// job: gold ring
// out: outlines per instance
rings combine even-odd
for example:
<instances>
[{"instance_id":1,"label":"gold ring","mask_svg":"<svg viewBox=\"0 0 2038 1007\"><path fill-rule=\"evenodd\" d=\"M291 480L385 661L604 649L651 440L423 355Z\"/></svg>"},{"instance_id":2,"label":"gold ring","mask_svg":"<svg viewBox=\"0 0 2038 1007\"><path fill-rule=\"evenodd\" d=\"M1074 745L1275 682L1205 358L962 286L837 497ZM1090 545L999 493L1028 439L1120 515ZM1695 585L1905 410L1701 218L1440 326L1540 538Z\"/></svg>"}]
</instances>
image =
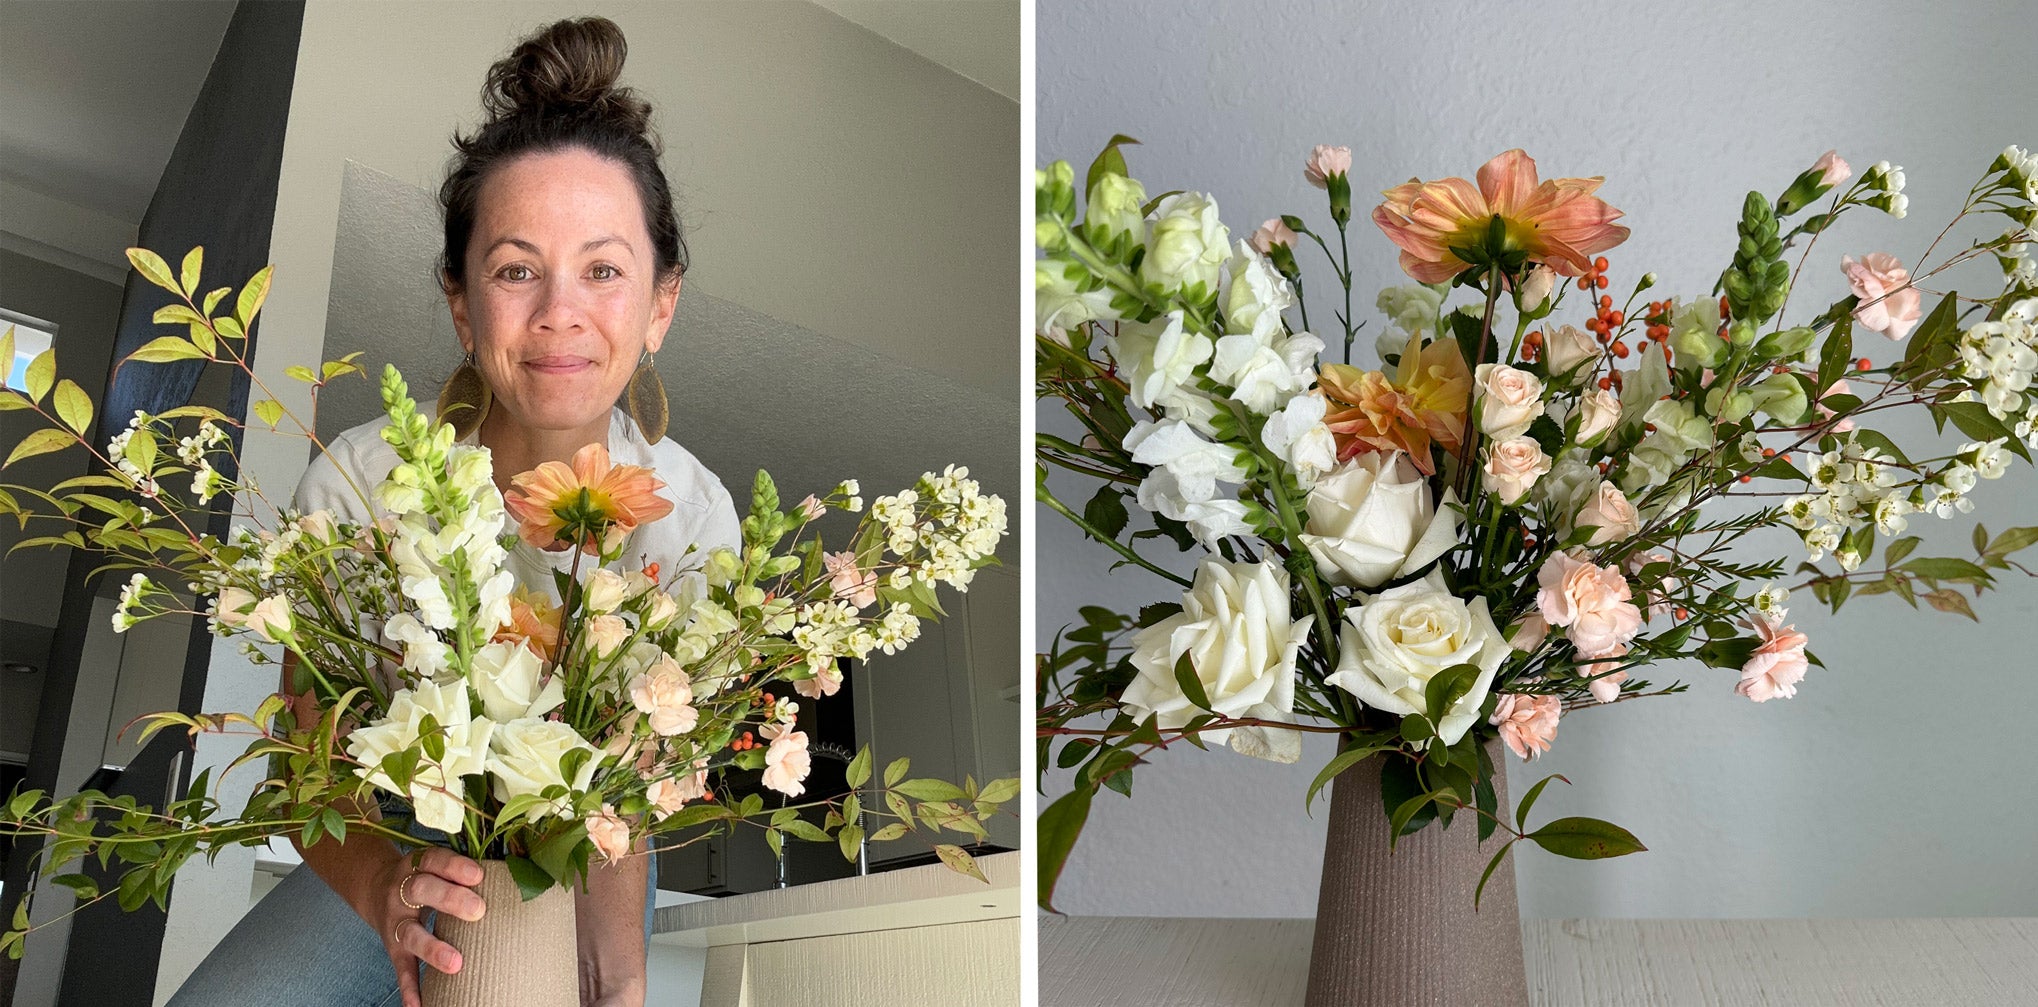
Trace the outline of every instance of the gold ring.
<instances>
[{"instance_id":1,"label":"gold ring","mask_svg":"<svg viewBox=\"0 0 2038 1007\"><path fill-rule=\"evenodd\" d=\"M423 905L414 903L408 898L406 889L409 881L422 873L420 869L414 867L399 883L398 892L400 902L407 908L414 911L421 911L427 907Z\"/></svg>"},{"instance_id":2,"label":"gold ring","mask_svg":"<svg viewBox=\"0 0 2038 1007\"><path fill-rule=\"evenodd\" d=\"M394 925L392 929L392 940L395 945L401 948L401 930L403 923L408 922L418 923L422 925L420 920L414 917L405 917L398 920Z\"/></svg>"}]
</instances>

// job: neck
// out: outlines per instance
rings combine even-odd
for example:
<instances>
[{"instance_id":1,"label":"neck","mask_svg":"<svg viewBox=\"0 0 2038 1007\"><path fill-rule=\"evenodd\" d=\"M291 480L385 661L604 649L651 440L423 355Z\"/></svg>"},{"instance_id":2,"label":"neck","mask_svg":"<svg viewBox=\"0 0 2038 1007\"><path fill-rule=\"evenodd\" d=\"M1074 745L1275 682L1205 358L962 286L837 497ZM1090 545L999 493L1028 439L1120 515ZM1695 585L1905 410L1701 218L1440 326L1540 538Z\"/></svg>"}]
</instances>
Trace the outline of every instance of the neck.
<instances>
[{"instance_id":1,"label":"neck","mask_svg":"<svg viewBox=\"0 0 2038 1007\"><path fill-rule=\"evenodd\" d=\"M507 491L514 476L531 470L548 461L570 464L574 454L589 443L600 443L607 449L611 418L606 412L588 426L569 430L548 430L534 429L517 422L499 407L491 411L481 424L478 439L481 445L490 449L495 482L500 490Z\"/></svg>"}]
</instances>

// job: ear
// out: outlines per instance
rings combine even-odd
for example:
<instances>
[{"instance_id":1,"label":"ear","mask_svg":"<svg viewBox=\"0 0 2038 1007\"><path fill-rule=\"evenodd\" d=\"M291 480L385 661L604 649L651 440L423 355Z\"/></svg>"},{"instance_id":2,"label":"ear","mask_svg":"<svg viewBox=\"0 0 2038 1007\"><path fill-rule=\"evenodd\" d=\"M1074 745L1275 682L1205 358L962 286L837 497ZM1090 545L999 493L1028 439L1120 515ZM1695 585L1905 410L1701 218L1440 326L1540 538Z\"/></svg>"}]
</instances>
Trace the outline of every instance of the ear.
<instances>
[{"instance_id":1,"label":"ear","mask_svg":"<svg viewBox=\"0 0 2038 1007\"><path fill-rule=\"evenodd\" d=\"M683 283L683 276L675 275L668 284L660 284L654 291L654 310L645 342L645 349L654 354L659 351L676 311L676 301Z\"/></svg>"},{"instance_id":2,"label":"ear","mask_svg":"<svg viewBox=\"0 0 2038 1007\"><path fill-rule=\"evenodd\" d=\"M449 277L441 276L441 285L458 338L464 353L474 352L475 340L470 321L464 287L455 285Z\"/></svg>"}]
</instances>

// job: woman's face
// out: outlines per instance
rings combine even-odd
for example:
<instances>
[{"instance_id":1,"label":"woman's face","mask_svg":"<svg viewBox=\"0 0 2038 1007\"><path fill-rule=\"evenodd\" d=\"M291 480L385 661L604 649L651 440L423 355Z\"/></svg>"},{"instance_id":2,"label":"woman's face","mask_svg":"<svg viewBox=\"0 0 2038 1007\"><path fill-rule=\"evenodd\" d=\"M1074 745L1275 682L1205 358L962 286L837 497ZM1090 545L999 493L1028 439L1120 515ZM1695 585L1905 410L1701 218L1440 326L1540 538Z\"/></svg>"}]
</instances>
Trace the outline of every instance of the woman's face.
<instances>
[{"instance_id":1,"label":"woman's face","mask_svg":"<svg viewBox=\"0 0 2038 1007\"><path fill-rule=\"evenodd\" d=\"M607 416L646 350L656 352L670 323L680 283L656 284L656 260L638 193L627 168L579 148L521 157L498 169L483 183L465 265L465 288L447 296L462 347L471 351L495 398L490 424L509 420L533 432L593 430L596 440L605 435Z\"/></svg>"}]
</instances>

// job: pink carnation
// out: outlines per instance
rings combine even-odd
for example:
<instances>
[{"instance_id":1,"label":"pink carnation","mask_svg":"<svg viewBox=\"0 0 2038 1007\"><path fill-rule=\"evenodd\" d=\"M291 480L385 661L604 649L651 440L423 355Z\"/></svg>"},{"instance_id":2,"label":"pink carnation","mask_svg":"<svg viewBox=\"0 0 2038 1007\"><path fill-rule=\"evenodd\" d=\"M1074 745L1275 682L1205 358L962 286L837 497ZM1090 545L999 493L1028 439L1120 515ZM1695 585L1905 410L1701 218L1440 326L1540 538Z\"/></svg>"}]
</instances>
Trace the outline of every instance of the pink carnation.
<instances>
[{"instance_id":1,"label":"pink carnation","mask_svg":"<svg viewBox=\"0 0 2038 1007\"><path fill-rule=\"evenodd\" d=\"M1843 269L1853 294L1861 301L1853 314L1863 327L1879 332L1892 340L1900 340L1906 337L1920 320L1922 313L1920 292L1910 284L1911 276L1896 257L1885 253L1869 253L1858 261L1843 255Z\"/></svg>"},{"instance_id":2,"label":"pink carnation","mask_svg":"<svg viewBox=\"0 0 2038 1007\"><path fill-rule=\"evenodd\" d=\"M1837 155L1837 150L1829 150L1816 161L1811 169L1821 172L1820 184L1829 187L1838 185L1848 180L1852 174L1851 166Z\"/></svg>"},{"instance_id":3,"label":"pink carnation","mask_svg":"<svg viewBox=\"0 0 2038 1007\"><path fill-rule=\"evenodd\" d=\"M1273 247L1282 245L1293 249L1299 242L1298 236L1281 218L1277 217L1265 221L1250 237L1250 244L1253 249L1263 255L1270 255Z\"/></svg>"},{"instance_id":4,"label":"pink carnation","mask_svg":"<svg viewBox=\"0 0 2038 1007\"><path fill-rule=\"evenodd\" d=\"M1652 593L1644 591L1642 601L1647 607L1648 618L1655 619L1671 611L1672 607L1666 593L1681 587L1681 579L1667 574L1660 579L1659 585L1664 593ZM1629 555L1623 566L1630 575L1638 575L1644 567L1654 563L1670 563L1670 557L1660 552L1646 552L1638 551Z\"/></svg>"},{"instance_id":5,"label":"pink carnation","mask_svg":"<svg viewBox=\"0 0 2038 1007\"><path fill-rule=\"evenodd\" d=\"M1545 621L1551 626L1568 627L1567 635L1581 657L1598 658L1622 653L1638 632L1642 622L1641 610L1630 601L1631 590L1626 580L1617 570L1599 567L1583 559L1581 550L1552 555L1538 573L1537 605Z\"/></svg>"},{"instance_id":6,"label":"pink carnation","mask_svg":"<svg viewBox=\"0 0 2038 1007\"><path fill-rule=\"evenodd\" d=\"M848 601L859 609L867 607L876 601L877 595L878 578L875 572L865 572L859 568L854 551L824 554L823 560L825 568L831 578L830 585L834 598Z\"/></svg>"},{"instance_id":7,"label":"pink carnation","mask_svg":"<svg viewBox=\"0 0 2038 1007\"><path fill-rule=\"evenodd\" d=\"M1559 696L1503 693L1499 695L1495 710L1488 722L1498 726L1500 737L1518 757L1526 760L1548 750L1555 737L1562 704Z\"/></svg>"},{"instance_id":8,"label":"pink carnation","mask_svg":"<svg viewBox=\"0 0 2038 1007\"><path fill-rule=\"evenodd\" d=\"M1808 639L1806 635L1762 617L1756 617L1747 624L1761 637L1762 642L1743 667L1740 680L1735 691L1759 703L1777 697L1789 698L1794 696L1796 684L1803 679L1808 669L1808 661L1804 649Z\"/></svg>"},{"instance_id":9,"label":"pink carnation","mask_svg":"<svg viewBox=\"0 0 2038 1007\"><path fill-rule=\"evenodd\" d=\"M1594 679L1588 683L1588 689L1597 701L1604 704L1616 701L1620 695L1621 685L1629 678L1627 670L1614 671L1610 674L1605 674L1620 662L1613 660L1603 660L1582 666L1577 670L1580 677L1605 676ZM1600 656L1611 658L1624 657L1628 650L1624 644L1614 653Z\"/></svg>"},{"instance_id":10,"label":"pink carnation","mask_svg":"<svg viewBox=\"0 0 2038 1007\"><path fill-rule=\"evenodd\" d=\"M631 846L630 829L629 824L617 815L611 805L603 804L598 813L588 816L585 820L586 830L596 849L606 861L613 862L628 854Z\"/></svg>"},{"instance_id":11,"label":"pink carnation","mask_svg":"<svg viewBox=\"0 0 2038 1007\"><path fill-rule=\"evenodd\" d=\"M1305 179L1312 185L1321 189L1327 188L1329 177L1336 175L1348 175L1352 162L1350 147L1342 146L1316 145L1305 166Z\"/></svg>"},{"instance_id":12,"label":"pink carnation","mask_svg":"<svg viewBox=\"0 0 2038 1007\"><path fill-rule=\"evenodd\" d=\"M762 730L771 742L766 754L766 767L761 780L766 787L792 797L799 797L804 791L803 782L810 772L811 758L808 748L808 739L804 732L786 730L775 725L768 725Z\"/></svg>"}]
</instances>

